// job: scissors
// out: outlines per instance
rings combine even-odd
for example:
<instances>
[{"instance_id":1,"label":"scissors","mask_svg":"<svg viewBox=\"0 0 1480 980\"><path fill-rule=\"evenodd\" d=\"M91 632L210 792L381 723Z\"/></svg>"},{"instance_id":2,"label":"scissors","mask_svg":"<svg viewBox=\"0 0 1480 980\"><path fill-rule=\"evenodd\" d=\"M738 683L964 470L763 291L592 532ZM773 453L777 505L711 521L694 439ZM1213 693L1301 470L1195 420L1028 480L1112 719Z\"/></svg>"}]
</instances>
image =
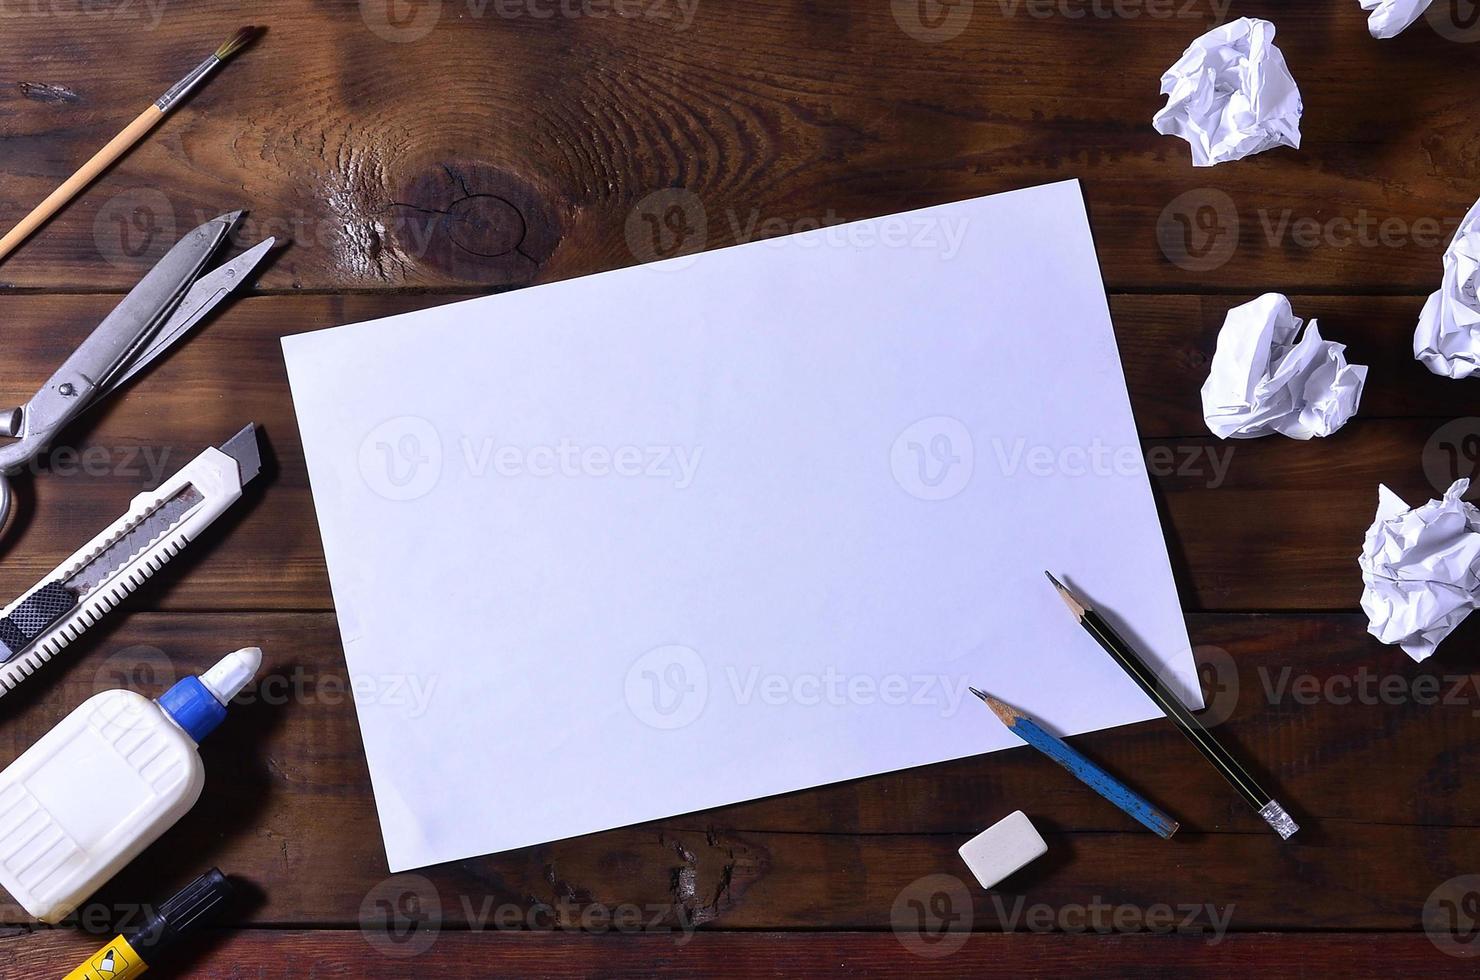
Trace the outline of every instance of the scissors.
<instances>
[{"instance_id":1,"label":"scissors","mask_svg":"<svg viewBox=\"0 0 1480 980\"><path fill-rule=\"evenodd\" d=\"M38 457L58 433L96 400L123 385L173 345L249 278L276 241L270 237L206 274L205 268L244 214L237 211L209 220L179 240L94 330L24 406L0 412L0 437L15 440L0 446L0 528L4 527L13 504L10 477Z\"/></svg>"}]
</instances>

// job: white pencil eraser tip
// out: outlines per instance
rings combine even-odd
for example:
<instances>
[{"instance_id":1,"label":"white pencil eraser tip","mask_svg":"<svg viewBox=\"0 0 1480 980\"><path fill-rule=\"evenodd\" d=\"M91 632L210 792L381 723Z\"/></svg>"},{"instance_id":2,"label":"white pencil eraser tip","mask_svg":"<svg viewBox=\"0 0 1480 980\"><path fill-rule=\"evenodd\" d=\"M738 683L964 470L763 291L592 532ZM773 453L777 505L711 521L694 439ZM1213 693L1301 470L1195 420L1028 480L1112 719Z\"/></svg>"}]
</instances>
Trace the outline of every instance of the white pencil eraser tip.
<instances>
[{"instance_id":1,"label":"white pencil eraser tip","mask_svg":"<svg viewBox=\"0 0 1480 980\"><path fill-rule=\"evenodd\" d=\"M961 857L983 888L988 889L1047 852L1047 844L1022 811L1015 811L970 840L959 849Z\"/></svg>"}]
</instances>

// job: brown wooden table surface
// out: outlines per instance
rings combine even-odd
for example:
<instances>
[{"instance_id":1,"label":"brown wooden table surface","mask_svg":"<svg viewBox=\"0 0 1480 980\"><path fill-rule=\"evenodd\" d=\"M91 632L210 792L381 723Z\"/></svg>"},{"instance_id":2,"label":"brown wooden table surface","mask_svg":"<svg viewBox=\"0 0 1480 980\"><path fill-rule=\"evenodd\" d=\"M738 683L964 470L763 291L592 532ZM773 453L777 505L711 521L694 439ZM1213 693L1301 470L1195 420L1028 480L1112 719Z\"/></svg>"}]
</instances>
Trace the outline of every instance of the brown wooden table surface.
<instances>
[{"instance_id":1,"label":"brown wooden table surface","mask_svg":"<svg viewBox=\"0 0 1480 980\"><path fill-rule=\"evenodd\" d=\"M0 705L0 763L8 762L89 694L124 683L151 694L247 641L267 650L266 679L204 748L209 784L199 805L62 928L38 927L11 901L0 906L0 976L61 976L108 928L215 863L252 884L248 898L193 953L185 974L227 977L884 973L1393 975L1473 970L1480 916L1480 687L1473 622L1423 666L1366 636L1356 559L1382 481L1415 502L1476 469L1480 384L1436 378L1411 359L1411 332L1452 228L1480 192L1480 133L1472 84L1480 48L1469 2L1445 0L1397 40L1372 40L1356 0L953 0L263 0L244 12L219 0L0 0L0 225L7 227L220 38L250 18L272 30L0 269L0 391L23 400L181 231L224 210L251 208L240 242L275 233L291 242L245 296L126 394L73 428L23 495L0 565L0 596L16 594L157 480L253 419L272 447L265 487L107 623ZM278 341L291 333L634 264L666 255L1066 178L1082 179L1134 403L1217 731L1302 821L1302 833L1281 844L1165 722L1142 724L1075 740L1184 820L1175 842L1161 842L1027 749L834 786L388 878ZM1328 440L1218 443L1201 423L1198 394L1225 310L1265 290L1282 291L1371 370L1361 416ZM1151 131L1160 72L1220 17L1269 16L1304 97L1304 145L1204 171L1191 168L1186 144ZM1026 810L1049 839L1049 855L990 893L973 886L955 848L1012 809Z\"/></svg>"}]
</instances>

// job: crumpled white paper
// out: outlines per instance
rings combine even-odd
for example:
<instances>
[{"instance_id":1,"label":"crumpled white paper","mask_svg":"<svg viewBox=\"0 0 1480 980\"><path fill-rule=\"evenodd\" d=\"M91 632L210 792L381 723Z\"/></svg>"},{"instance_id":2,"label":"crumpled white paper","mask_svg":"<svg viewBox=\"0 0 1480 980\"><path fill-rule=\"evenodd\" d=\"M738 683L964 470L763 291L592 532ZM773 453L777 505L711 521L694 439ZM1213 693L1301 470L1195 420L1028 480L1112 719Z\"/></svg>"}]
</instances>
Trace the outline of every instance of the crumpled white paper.
<instances>
[{"instance_id":1,"label":"crumpled white paper","mask_svg":"<svg viewBox=\"0 0 1480 980\"><path fill-rule=\"evenodd\" d=\"M1444 254L1443 263L1444 269L1440 288L1431 294L1420 315L1414 338L1414 355L1433 373L1459 379L1466 378L1480 370L1480 300L1477 296L1477 281L1480 277L1480 216L1480 202L1476 203L1462 220Z\"/></svg>"},{"instance_id":2,"label":"crumpled white paper","mask_svg":"<svg viewBox=\"0 0 1480 980\"><path fill-rule=\"evenodd\" d=\"M1391 38L1396 36L1418 19L1430 5L1433 0L1359 0L1361 8L1372 12L1369 17L1368 24L1369 31L1374 38Z\"/></svg>"},{"instance_id":3,"label":"crumpled white paper","mask_svg":"<svg viewBox=\"0 0 1480 980\"><path fill-rule=\"evenodd\" d=\"M1201 390L1204 416L1210 430L1220 438L1254 438L1277 432L1299 440L1328 436L1357 412L1368 367L1347 364L1342 344L1323 340L1314 319L1297 342L1296 338L1303 321L1293 315L1289 300L1279 293L1269 293L1229 311L1219 335L1209 376Z\"/></svg>"},{"instance_id":4,"label":"crumpled white paper","mask_svg":"<svg viewBox=\"0 0 1480 980\"><path fill-rule=\"evenodd\" d=\"M1195 167L1236 160L1279 145L1299 148L1302 105L1299 91L1280 50L1272 43L1276 27L1269 21L1245 17L1219 27L1198 38L1161 78L1161 93L1168 96L1168 103L1153 117L1153 127L1162 134L1179 136L1189 142Z\"/></svg>"},{"instance_id":5,"label":"crumpled white paper","mask_svg":"<svg viewBox=\"0 0 1480 980\"><path fill-rule=\"evenodd\" d=\"M1433 500L1413 509L1385 486L1380 486L1377 516L1367 533L1360 561L1364 585L1361 604L1369 619L1369 632L1384 643L1397 644L1413 659L1420 662L1432 655L1439 644L1480 604L1480 509L1462 500L1470 481L1462 478L1452 485L1441 500Z\"/></svg>"}]
</instances>

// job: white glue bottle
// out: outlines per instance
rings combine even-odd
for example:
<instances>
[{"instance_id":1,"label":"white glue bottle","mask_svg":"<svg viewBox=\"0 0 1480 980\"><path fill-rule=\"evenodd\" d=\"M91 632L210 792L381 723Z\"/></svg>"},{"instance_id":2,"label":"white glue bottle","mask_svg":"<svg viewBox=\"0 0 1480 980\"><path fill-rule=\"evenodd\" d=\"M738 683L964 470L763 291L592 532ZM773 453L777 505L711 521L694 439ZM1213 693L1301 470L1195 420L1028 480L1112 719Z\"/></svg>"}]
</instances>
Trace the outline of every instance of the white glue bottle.
<instances>
[{"instance_id":1,"label":"white glue bottle","mask_svg":"<svg viewBox=\"0 0 1480 980\"><path fill-rule=\"evenodd\" d=\"M34 918L57 924L194 806L204 787L204 769L196 745L225 719L227 703L254 677L261 663L261 649L248 647L228 655L202 675L183 678L155 701L128 690L108 690L87 700L0 773L0 885Z\"/></svg>"}]
</instances>

